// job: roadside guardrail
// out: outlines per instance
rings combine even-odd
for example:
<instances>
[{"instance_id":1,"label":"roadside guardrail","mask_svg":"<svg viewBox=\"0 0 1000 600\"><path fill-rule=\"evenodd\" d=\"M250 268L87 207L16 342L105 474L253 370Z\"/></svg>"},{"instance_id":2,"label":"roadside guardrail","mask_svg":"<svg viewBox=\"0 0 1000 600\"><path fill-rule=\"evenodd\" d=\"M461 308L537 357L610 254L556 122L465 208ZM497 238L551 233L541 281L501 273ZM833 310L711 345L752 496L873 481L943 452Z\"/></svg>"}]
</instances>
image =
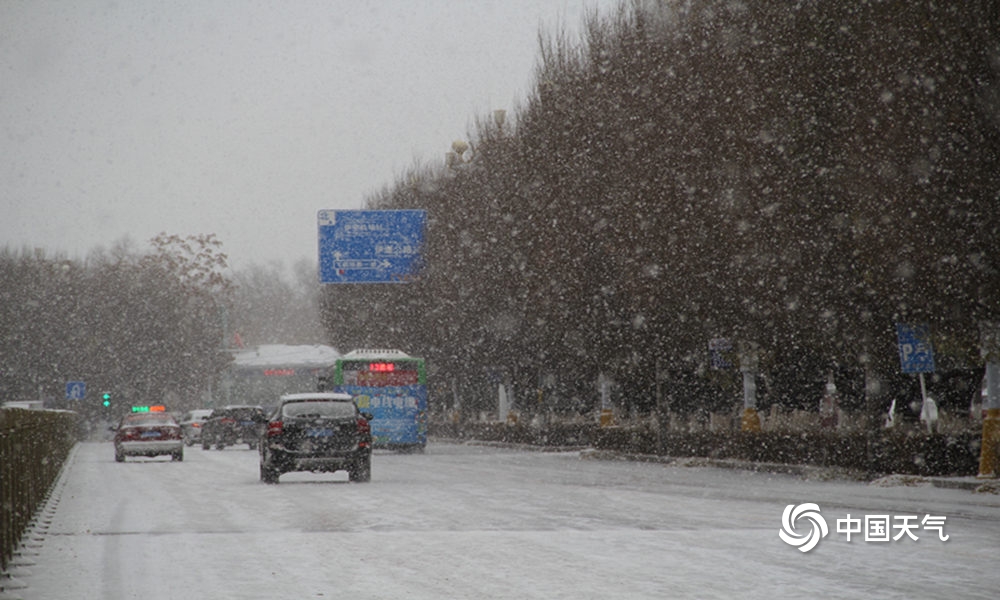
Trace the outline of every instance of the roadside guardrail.
<instances>
[{"instance_id":1,"label":"roadside guardrail","mask_svg":"<svg viewBox=\"0 0 1000 600\"><path fill-rule=\"evenodd\" d=\"M29 410L18 408L2 408L0 412L0 572L5 572L22 536L55 482L66 459L79 438L78 415L71 411Z\"/></svg>"}]
</instances>

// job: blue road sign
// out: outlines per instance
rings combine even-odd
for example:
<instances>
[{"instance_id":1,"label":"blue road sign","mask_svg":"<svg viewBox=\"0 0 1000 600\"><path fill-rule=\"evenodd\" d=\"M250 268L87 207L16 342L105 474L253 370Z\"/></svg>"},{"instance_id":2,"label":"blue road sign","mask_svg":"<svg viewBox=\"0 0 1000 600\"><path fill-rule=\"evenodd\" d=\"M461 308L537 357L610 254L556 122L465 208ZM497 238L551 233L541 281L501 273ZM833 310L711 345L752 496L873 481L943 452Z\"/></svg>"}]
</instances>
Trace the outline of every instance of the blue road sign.
<instances>
[{"instance_id":1,"label":"blue road sign","mask_svg":"<svg viewBox=\"0 0 1000 600\"><path fill-rule=\"evenodd\" d=\"M65 396L67 400L81 400L85 398L86 392L86 385L84 381L66 381L66 392Z\"/></svg>"},{"instance_id":2,"label":"blue road sign","mask_svg":"<svg viewBox=\"0 0 1000 600\"><path fill-rule=\"evenodd\" d=\"M925 325L912 326L896 324L901 367L904 373L928 373L935 371L934 359L929 327Z\"/></svg>"},{"instance_id":3,"label":"blue road sign","mask_svg":"<svg viewBox=\"0 0 1000 600\"><path fill-rule=\"evenodd\" d=\"M414 280L419 274L426 216L426 210L319 210L318 215L319 279L321 283L406 283Z\"/></svg>"}]
</instances>

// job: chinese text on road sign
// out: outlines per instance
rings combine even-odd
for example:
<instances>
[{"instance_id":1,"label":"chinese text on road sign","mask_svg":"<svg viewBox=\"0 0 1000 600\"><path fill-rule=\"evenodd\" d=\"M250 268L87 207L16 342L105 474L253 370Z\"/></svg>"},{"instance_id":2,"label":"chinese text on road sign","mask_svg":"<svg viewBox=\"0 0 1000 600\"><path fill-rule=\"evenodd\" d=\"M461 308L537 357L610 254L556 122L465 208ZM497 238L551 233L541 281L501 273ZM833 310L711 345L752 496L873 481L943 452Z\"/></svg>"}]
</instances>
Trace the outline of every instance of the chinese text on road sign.
<instances>
[{"instance_id":1,"label":"chinese text on road sign","mask_svg":"<svg viewBox=\"0 0 1000 600\"><path fill-rule=\"evenodd\" d=\"M426 210L320 210L318 214L319 266L320 283L405 283L415 280L419 274L426 216Z\"/></svg>"}]
</instances>

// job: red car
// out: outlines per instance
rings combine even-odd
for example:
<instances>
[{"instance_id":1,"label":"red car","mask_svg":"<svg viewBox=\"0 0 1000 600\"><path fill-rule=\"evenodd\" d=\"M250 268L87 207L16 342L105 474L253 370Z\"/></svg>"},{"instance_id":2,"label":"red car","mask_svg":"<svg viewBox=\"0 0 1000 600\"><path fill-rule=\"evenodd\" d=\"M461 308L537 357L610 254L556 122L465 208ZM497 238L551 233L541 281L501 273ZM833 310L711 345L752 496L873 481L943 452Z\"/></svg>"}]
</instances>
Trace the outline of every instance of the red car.
<instances>
[{"instance_id":1,"label":"red car","mask_svg":"<svg viewBox=\"0 0 1000 600\"><path fill-rule=\"evenodd\" d=\"M184 442L181 428L175 419L167 412L151 412L125 415L115 430L114 442L116 462L124 462L127 456L147 456L170 455L173 461L183 461Z\"/></svg>"}]
</instances>

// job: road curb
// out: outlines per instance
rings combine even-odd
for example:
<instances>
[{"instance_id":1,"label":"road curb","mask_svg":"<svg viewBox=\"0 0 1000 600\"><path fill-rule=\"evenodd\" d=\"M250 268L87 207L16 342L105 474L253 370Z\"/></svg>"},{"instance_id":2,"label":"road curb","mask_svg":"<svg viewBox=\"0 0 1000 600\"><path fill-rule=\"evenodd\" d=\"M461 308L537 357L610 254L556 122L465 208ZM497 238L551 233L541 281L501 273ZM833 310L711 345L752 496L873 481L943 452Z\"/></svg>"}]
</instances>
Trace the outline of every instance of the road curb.
<instances>
[{"instance_id":1,"label":"road curb","mask_svg":"<svg viewBox=\"0 0 1000 600\"><path fill-rule=\"evenodd\" d=\"M743 461L731 459L717 459L698 457L677 457L627 453L605 450L587 449L580 452L581 459L598 460L614 460L638 462L652 462L660 464L690 467L707 467L737 469L760 472L787 474L795 475L810 479L827 480L844 480L863 481L888 487L929 485L940 488L965 490L971 492L1000 494L1000 479L981 480L973 476L965 477L930 477L911 475L891 475L872 479L870 474L859 471L833 467L820 467L805 465Z\"/></svg>"},{"instance_id":2,"label":"road curb","mask_svg":"<svg viewBox=\"0 0 1000 600\"><path fill-rule=\"evenodd\" d=\"M870 473L837 467L821 467L809 465L745 461L733 459L716 459L704 457L679 457L632 453L578 446L549 446L469 439L430 438L435 441L468 445L549 452L567 452L578 451L581 459L592 460L646 462L687 467L710 467L794 475L813 480L849 480L887 487L909 487L930 486L946 489L956 489L979 493L1000 494L1000 479L979 479L974 476L960 477L936 477L893 474L873 477Z\"/></svg>"}]
</instances>

